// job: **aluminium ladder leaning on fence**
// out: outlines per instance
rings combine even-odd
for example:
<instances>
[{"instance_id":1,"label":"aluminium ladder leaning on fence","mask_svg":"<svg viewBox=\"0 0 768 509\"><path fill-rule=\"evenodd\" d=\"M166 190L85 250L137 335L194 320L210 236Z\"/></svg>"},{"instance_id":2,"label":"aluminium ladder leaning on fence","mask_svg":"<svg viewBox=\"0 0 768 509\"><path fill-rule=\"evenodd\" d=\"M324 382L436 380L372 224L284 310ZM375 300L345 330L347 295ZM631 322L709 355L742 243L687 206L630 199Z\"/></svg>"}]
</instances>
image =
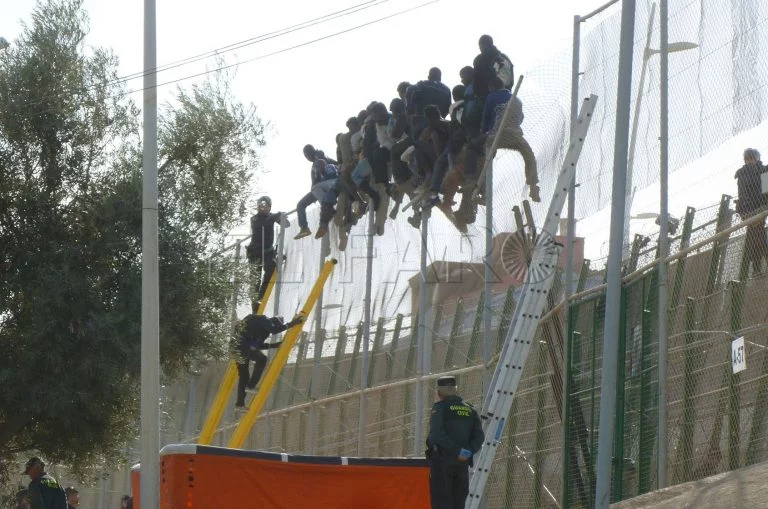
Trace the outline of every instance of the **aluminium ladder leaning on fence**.
<instances>
[{"instance_id":1,"label":"aluminium ladder leaning on fence","mask_svg":"<svg viewBox=\"0 0 768 509\"><path fill-rule=\"evenodd\" d=\"M593 95L583 101L581 112L577 119L572 139L562 167L543 227L536 241L531 262L521 292L520 302L516 307L492 380L485 395L481 412L485 434L485 442L475 461L467 499L467 509L479 509L484 491L509 412L528 356L553 283L562 246L555 242L554 237L575 169L591 120L597 98Z\"/></svg>"}]
</instances>

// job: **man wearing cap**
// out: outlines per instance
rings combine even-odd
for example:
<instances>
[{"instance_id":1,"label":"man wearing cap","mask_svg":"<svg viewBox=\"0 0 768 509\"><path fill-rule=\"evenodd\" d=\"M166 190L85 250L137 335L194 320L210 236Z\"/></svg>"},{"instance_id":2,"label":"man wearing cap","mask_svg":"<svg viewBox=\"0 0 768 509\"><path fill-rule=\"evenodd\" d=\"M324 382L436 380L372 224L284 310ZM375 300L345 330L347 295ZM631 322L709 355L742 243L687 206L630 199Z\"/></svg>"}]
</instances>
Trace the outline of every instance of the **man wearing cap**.
<instances>
[{"instance_id":1,"label":"man wearing cap","mask_svg":"<svg viewBox=\"0 0 768 509\"><path fill-rule=\"evenodd\" d=\"M430 465L430 483L431 505L433 509L463 509L469 489L469 468L472 464L472 456L479 451L485 438L479 417L474 408L457 395L457 385L455 376L445 376L437 380L437 394L439 401L432 406L426 454Z\"/></svg>"},{"instance_id":2,"label":"man wearing cap","mask_svg":"<svg viewBox=\"0 0 768 509\"><path fill-rule=\"evenodd\" d=\"M247 258L250 266L251 283L250 292L252 303L252 312L256 313L258 309L258 303L263 297L276 266L276 257L274 243L274 225L284 218L286 226L290 225L282 212L271 213L272 202L269 196L261 196L257 202L257 213L250 218L251 230L251 237L250 242L246 249Z\"/></svg>"},{"instance_id":3,"label":"man wearing cap","mask_svg":"<svg viewBox=\"0 0 768 509\"><path fill-rule=\"evenodd\" d=\"M268 318L264 315L249 314L239 323L237 332L238 342L237 347L238 355L237 363L239 378L235 408L240 411L245 408L246 389L255 389L267 363L267 356L260 350L279 348L282 342L266 344L266 340L270 335L280 333L303 322L303 317L300 313L291 322L283 323L283 317ZM249 372L249 361L254 361L253 374Z\"/></svg>"},{"instance_id":4,"label":"man wearing cap","mask_svg":"<svg viewBox=\"0 0 768 509\"><path fill-rule=\"evenodd\" d=\"M28 487L28 493L31 509L67 509L67 501L65 493L56 480L45 472L45 465L39 457L32 457L27 463L23 473L29 476L31 480Z\"/></svg>"},{"instance_id":5,"label":"man wearing cap","mask_svg":"<svg viewBox=\"0 0 768 509\"><path fill-rule=\"evenodd\" d=\"M79 506L79 493L77 489L71 486L65 489L66 498L67 502L67 509L77 509Z\"/></svg>"}]
</instances>

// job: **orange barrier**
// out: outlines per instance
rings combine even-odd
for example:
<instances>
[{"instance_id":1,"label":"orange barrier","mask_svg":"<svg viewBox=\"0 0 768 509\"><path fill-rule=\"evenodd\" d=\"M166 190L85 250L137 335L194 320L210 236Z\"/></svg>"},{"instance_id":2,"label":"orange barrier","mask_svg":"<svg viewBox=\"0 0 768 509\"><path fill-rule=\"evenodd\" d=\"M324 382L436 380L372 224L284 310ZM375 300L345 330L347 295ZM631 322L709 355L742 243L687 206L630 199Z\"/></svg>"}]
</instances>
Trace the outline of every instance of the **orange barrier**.
<instances>
[{"instance_id":1,"label":"orange barrier","mask_svg":"<svg viewBox=\"0 0 768 509\"><path fill-rule=\"evenodd\" d=\"M319 507L381 509L426 509L430 508L429 485L429 471L426 460L405 458L355 458L303 456L185 444L165 446L161 452L160 509L219 509L233 507L243 509L315 509ZM134 508L138 508L138 469L133 470Z\"/></svg>"}]
</instances>

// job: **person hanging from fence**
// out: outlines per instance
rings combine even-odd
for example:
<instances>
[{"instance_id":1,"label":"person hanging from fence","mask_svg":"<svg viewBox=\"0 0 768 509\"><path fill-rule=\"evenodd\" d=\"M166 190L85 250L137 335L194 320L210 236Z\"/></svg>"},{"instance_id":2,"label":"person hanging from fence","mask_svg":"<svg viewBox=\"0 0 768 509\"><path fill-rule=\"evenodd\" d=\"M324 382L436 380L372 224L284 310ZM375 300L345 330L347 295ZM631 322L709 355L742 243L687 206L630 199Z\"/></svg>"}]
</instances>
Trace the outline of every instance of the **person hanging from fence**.
<instances>
[{"instance_id":1,"label":"person hanging from fence","mask_svg":"<svg viewBox=\"0 0 768 509\"><path fill-rule=\"evenodd\" d=\"M768 172L768 168L763 165L760 154L756 149L748 148L743 152L744 164L735 174L738 190L738 198L736 202L736 211L741 217L743 221L765 210L766 204L766 194L762 186L762 176ZM744 256L745 270L749 272L749 267L753 266L754 274L762 274L764 260L768 261L768 240L765 230L765 220L747 226L744 244Z\"/></svg>"},{"instance_id":2,"label":"person hanging from fence","mask_svg":"<svg viewBox=\"0 0 768 509\"><path fill-rule=\"evenodd\" d=\"M237 367L239 376L235 409L245 409L246 391L255 389L261 377L267 362L267 357L261 350L278 348L282 345L282 341L275 343L265 343L270 335L277 334L303 323L304 319L302 315L298 315L288 323L283 323L282 317L274 317L270 318L264 315L249 314L238 323L235 336L237 340L236 349ZM254 362L253 372L248 369L250 361Z\"/></svg>"},{"instance_id":3,"label":"person hanging from fence","mask_svg":"<svg viewBox=\"0 0 768 509\"><path fill-rule=\"evenodd\" d=\"M426 455L430 468L430 492L432 509L463 509L469 489L469 467L473 465L473 456L480 451L485 437L479 417L475 409L457 394L457 384L455 376L444 376L437 380L437 393L438 401L431 408L429 435L426 442L427 448Z\"/></svg>"},{"instance_id":4,"label":"person hanging from fence","mask_svg":"<svg viewBox=\"0 0 768 509\"><path fill-rule=\"evenodd\" d=\"M276 253L274 243L274 226L283 218L285 226L290 225L283 212L271 213L272 202L270 196L262 196L257 201L257 213L250 218L251 236L250 242L246 248L246 254L250 270L250 292L252 312L257 312L259 304L265 293L276 266Z\"/></svg>"}]
</instances>

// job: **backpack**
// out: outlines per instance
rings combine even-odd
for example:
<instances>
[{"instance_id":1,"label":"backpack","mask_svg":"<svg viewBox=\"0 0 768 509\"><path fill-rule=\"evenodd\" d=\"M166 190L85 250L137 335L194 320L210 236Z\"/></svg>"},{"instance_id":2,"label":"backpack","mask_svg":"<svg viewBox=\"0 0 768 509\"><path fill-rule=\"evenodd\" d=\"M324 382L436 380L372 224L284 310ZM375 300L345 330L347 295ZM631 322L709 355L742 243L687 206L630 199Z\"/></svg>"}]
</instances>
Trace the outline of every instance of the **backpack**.
<instances>
[{"instance_id":1,"label":"backpack","mask_svg":"<svg viewBox=\"0 0 768 509\"><path fill-rule=\"evenodd\" d=\"M321 176L320 180L323 181L334 179L339 177L339 173L338 167L334 164L326 162L325 168Z\"/></svg>"},{"instance_id":2,"label":"backpack","mask_svg":"<svg viewBox=\"0 0 768 509\"><path fill-rule=\"evenodd\" d=\"M492 65L497 77L501 79L504 85L504 88L509 89L514 85L514 78L513 65L510 59L504 53L500 53L493 61Z\"/></svg>"}]
</instances>

